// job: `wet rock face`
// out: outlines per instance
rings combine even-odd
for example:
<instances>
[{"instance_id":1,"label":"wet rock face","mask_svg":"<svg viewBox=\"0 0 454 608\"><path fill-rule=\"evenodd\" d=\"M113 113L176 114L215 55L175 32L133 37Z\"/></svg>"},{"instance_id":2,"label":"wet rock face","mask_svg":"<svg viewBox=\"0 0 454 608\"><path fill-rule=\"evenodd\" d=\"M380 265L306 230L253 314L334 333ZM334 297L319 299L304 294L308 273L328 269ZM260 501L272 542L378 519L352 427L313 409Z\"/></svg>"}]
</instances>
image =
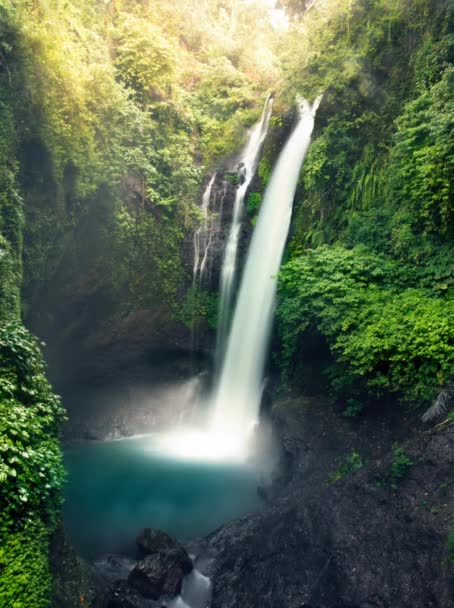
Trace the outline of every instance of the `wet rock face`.
<instances>
[{"instance_id":1,"label":"wet rock face","mask_svg":"<svg viewBox=\"0 0 454 608\"><path fill-rule=\"evenodd\" d=\"M199 269L206 250L208 249L204 272L202 277L198 276L202 288L214 291L218 290L226 242L232 219L237 185L228 180L223 172L218 172L212 185L211 194L208 209L208 215L205 229L202 229L200 242L201 248L199 262ZM194 235L191 231L185 238L183 253L183 258L186 269L192 274L194 267Z\"/></svg>"},{"instance_id":2,"label":"wet rock face","mask_svg":"<svg viewBox=\"0 0 454 608\"><path fill-rule=\"evenodd\" d=\"M447 540L454 504L452 481L454 466L454 425L431 434L419 435L403 444L406 453L413 463L402 478L392 478L393 453L374 458L361 469L334 483L312 483L309 474L304 484L304 473L289 481L279 498L259 514L248 516L221 529L209 538L209 547L216 555L213 583L212 608L345 608L447 608L454 605L453 568L447 562ZM304 457L304 445L297 445L301 438L294 439L295 471Z\"/></svg>"}]
</instances>

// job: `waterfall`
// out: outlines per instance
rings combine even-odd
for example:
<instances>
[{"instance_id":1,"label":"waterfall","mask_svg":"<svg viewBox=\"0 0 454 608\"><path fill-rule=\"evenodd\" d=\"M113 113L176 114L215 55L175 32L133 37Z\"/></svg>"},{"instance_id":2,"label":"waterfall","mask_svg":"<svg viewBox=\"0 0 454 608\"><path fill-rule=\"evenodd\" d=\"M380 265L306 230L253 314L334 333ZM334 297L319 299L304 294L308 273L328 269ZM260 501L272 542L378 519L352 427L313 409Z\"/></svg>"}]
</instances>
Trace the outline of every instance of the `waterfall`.
<instances>
[{"instance_id":1,"label":"waterfall","mask_svg":"<svg viewBox=\"0 0 454 608\"><path fill-rule=\"evenodd\" d=\"M213 214L209 215L209 211L213 187L216 177L216 173L214 173L207 185L203 194L200 208L202 212L202 220L193 237L193 247L194 251L193 266L192 301L192 307L193 311L192 316L191 339L192 352L196 351L197 341L197 324L196 305L199 293L203 280L207 264L208 256L213 236L213 227L214 223Z\"/></svg>"},{"instance_id":2,"label":"waterfall","mask_svg":"<svg viewBox=\"0 0 454 608\"><path fill-rule=\"evenodd\" d=\"M293 201L302 164L310 143L315 114L321 100L320 96L312 106L305 100L301 102L299 119L279 157L266 190L248 253L219 380L213 397L213 430L238 434L243 434L256 423L259 410L266 353L272 325L277 278L290 224ZM233 263L226 253L225 265ZM228 267L226 274L231 274L234 268Z\"/></svg>"},{"instance_id":3,"label":"waterfall","mask_svg":"<svg viewBox=\"0 0 454 608\"><path fill-rule=\"evenodd\" d=\"M208 215L213 185L216 177L216 173L214 173L205 190L202 199L201 210L203 215L203 219L201 224L198 229L194 232L194 252L193 275L193 285L195 290L197 282L197 276L199 276L199 284L202 282L204 270L205 270L209 248L211 244L212 232L209 228L208 223Z\"/></svg>"},{"instance_id":4,"label":"waterfall","mask_svg":"<svg viewBox=\"0 0 454 608\"><path fill-rule=\"evenodd\" d=\"M238 248L245 196L257 168L261 148L267 132L272 110L272 97L270 94L265 103L260 121L252 129L246 147L241 157L241 161L238 166L238 176L243 180L237 189L234 204L232 221L227 241L221 273L220 288L220 299L218 317L218 327L216 351L216 359L219 363L224 351L226 338L228 331L237 261Z\"/></svg>"}]
</instances>

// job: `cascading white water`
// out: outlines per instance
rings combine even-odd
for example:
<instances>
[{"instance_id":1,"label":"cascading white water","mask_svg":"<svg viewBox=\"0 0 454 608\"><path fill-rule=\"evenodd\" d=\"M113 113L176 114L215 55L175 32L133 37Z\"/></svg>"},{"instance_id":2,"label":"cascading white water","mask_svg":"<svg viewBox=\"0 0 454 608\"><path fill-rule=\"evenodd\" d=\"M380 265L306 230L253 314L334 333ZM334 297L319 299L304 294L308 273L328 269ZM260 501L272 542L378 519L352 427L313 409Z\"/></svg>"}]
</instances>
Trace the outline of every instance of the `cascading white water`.
<instances>
[{"instance_id":1,"label":"cascading white water","mask_svg":"<svg viewBox=\"0 0 454 608\"><path fill-rule=\"evenodd\" d=\"M242 435L256 423L260 404L266 351L272 324L277 278L291 219L292 206L301 167L310 143L315 114L321 100L320 96L312 106L305 100L301 102L299 120L279 157L266 190L248 253L219 381L213 398L213 430Z\"/></svg>"},{"instance_id":2,"label":"cascading white water","mask_svg":"<svg viewBox=\"0 0 454 608\"><path fill-rule=\"evenodd\" d=\"M202 199L201 209L203 216L203 220L200 226L194 233L194 252L193 275L193 279L194 289L196 286L197 280L197 276L199 276L199 282L201 282L206 265L206 261L209 248L211 244L211 230L209 230L208 221L208 215L212 191L213 185L216 177L216 173L214 173L205 190Z\"/></svg>"},{"instance_id":3,"label":"cascading white water","mask_svg":"<svg viewBox=\"0 0 454 608\"><path fill-rule=\"evenodd\" d=\"M226 245L221 273L220 288L220 301L218 315L217 349L216 360L220 360L224 350L226 338L228 331L237 261L237 257L244 203L244 199L258 165L260 151L267 132L272 110L272 98L270 94L265 103L260 121L252 128L247 145L241 157L240 167L244 180L237 189L234 204L232 221Z\"/></svg>"},{"instance_id":4,"label":"cascading white water","mask_svg":"<svg viewBox=\"0 0 454 608\"><path fill-rule=\"evenodd\" d=\"M191 573L184 578L181 595L178 596L167 604L168 608L205 608L208 606L211 592L211 583L210 579L202 574L195 568Z\"/></svg>"}]
</instances>

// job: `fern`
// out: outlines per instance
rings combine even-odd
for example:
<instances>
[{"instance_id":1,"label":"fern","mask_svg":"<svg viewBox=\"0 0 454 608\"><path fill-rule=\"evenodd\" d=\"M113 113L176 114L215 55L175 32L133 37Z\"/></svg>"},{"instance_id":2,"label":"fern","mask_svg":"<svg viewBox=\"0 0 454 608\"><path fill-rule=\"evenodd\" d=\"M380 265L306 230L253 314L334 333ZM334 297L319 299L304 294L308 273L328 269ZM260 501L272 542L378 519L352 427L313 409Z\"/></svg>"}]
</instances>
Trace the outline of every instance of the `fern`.
<instances>
[{"instance_id":1,"label":"fern","mask_svg":"<svg viewBox=\"0 0 454 608\"><path fill-rule=\"evenodd\" d=\"M449 408L450 403L454 397L454 384L450 384L439 393L433 405L426 411L422 417L422 421L425 423L438 418L446 414Z\"/></svg>"}]
</instances>

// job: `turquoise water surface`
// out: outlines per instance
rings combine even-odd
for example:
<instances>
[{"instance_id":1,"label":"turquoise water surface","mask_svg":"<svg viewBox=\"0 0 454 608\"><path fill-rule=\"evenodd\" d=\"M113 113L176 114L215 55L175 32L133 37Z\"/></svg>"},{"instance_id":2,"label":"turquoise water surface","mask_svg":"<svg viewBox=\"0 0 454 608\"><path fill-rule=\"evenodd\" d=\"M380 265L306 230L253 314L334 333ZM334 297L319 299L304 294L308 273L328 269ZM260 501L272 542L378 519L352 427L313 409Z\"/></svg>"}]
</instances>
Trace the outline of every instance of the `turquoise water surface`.
<instances>
[{"instance_id":1,"label":"turquoise water surface","mask_svg":"<svg viewBox=\"0 0 454 608\"><path fill-rule=\"evenodd\" d=\"M153 437L145 436L113 441L80 443L65 450L65 463L68 473L64 511L65 524L73 544L82 556L94 558L108 552L134 553L134 539L142 527L161 528L184 542L206 534L224 523L258 507L257 478L255 468L246 465L189 461L180 460L153 451Z\"/></svg>"}]
</instances>

